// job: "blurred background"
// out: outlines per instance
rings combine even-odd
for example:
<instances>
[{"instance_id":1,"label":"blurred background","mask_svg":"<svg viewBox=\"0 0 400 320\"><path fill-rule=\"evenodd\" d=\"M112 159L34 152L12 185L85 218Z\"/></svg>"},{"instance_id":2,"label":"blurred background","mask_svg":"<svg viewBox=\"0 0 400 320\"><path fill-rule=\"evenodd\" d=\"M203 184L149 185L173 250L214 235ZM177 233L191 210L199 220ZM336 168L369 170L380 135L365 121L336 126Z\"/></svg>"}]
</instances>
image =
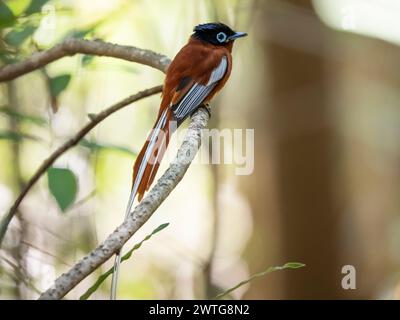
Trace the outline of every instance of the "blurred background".
<instances>
[{"instance_id":1,"label":"blurred background","mask_svg":"<svg viewBox=\"0 0 400 320\"><path fill-rule=\"evenodd\" d=\"M255 128L255 166L252 175L237 176L234 165L193 164L182 181L147 223L124 247L128 250L163 223L170 224L143 244L122 266L119 299L208 299L265 268L296 260L307 266L296 270L282 270L257 279L231 293L233 299L300 299L318 298L351 299L395 299L400 297L400 104L400 2L395 0L170 0L98 0L94 1L60 0L10 0L0 2L0 56L2 65L22 60L34 52L48 48L68 37L96 39L154 50L172 58L186 42L195 24L219 20L250 36L235 43L233 76L214 103L210 128ZM28 194L11 224L0 252L0 299L33 299L50 286L54 279L106 238L122 221L130 189L131 170L135 157L155 119L160 99L157 94L117 112L92 130L79 145L67 152ZM87 123L89 114L96 113L135 92L162 83L164 74L148 67L112 58L77 55L62 59L13 81L0 83L0 217L6 214L21 189L48 155ZM66 298L77 299L113 264L111 260L76 287ZM343 265L353 265L356 271L356 290L344 290L341 285ZM107 299L110 283L108 279L90 298ZM164 160L158 177L168 165ZM58 191L67 203L60 203Z\"/></svg>"}]
</instances>

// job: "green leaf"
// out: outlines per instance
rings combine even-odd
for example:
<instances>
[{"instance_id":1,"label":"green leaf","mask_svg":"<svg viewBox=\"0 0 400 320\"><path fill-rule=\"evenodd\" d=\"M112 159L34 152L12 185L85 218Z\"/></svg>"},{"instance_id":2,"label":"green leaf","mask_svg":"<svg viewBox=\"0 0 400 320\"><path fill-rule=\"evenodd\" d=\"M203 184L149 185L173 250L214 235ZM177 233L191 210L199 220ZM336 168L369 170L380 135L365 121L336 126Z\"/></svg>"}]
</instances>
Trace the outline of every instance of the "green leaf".
<instances>
[{"instance_id":1,"label":"green leaf","mask_svg":"<svg viewBox=\"0 0 400 320\"><path fill-rule=\"evenodd\" d=\"M7 131L0 131L0 140L9 140L17 142L19 142L25 139L30 140L37 141L41 140L40 139L34 136L33 136L19 132Z\"/></svg>"},{"instance_id":2,"label":"green leaf","mask_svg":"<svg viewBox=\"0 0 400 320\"><path fill-rule=\"evenodd\" d=\"M87 114L90 120L92 121L96 118L96 114L94 113L89 113Z\"/></svg>"},{"instance_id":3,"label":"green leaf","mask_svg":"<svg viewBox=\"0 0 400 320\"><path fill-rule=\"evenodd\" d=\"M95 30L95 27L90 27L83 29L79 30L75 30L68 33L65 37L66 38L84 38Z\"/></svg>"},{"instance_id":4,"label":"green leaf","mask_svg":"<svg viewBox=\"0 0 400 320\"><path fill-rule=\"evenodd\" d=\"M25 11L31 0L5 0L6 3L9 8L13 13L15 17L19 17Z\"/></svg>"},{"instance_id":5,"label":"green leaf","mask_svg":"<svg viewBox=\"0 0 400 320\"><path fill-rule=\"evenodd\" d=\"M5 37L5 41L9 44L17 47L21 45L24 41L34 33L36 29L36 27L31 25L28 25L23 28L18 30L19 29L14 29L7 33Z\"/></svg>"},{"instance_id":6,"label":"green leaf","mask_svg":"<svg viewBox=\"0 0 400 320\"><path fill-rule=\"evenodd\" d=\"M32 0L30 3L30 4L25 11L26 16L27 15L30 15L41 11L43 6L50 0Z\"/></svg>"},{"instance_id":7,"label":"green leaf","mask_svg":"<svg viewBox=\"0 0 400 320\"><path fill-rule=\"evenodd\" d=\"M13 25L16 19L13 13L5 3L3 0L0 0L0 29L2 28L9 27Z\"/></svg>"},{"instance_id":8,"label":"green leaf","mask_svg":"<svg viewBox=\"0 0 400 320\"><path fill-rule=\"evenodd\" d=\"M14 53L4 52L0 52L0 60L6 64L9 64L14 63L19 61Z\"/></svg>"},{"instance_id":9,"label":"green leaf","mask_svg":"<svg viewBox=\"0 0 400 320\"><path fill-rule=\"evenodd\" d=\"M257 278L264 276L267 274L280 270L289 269L295 269L300 268L305 266L305 264L297 262L290 262L280 266L270 267L264 271L253 275L248 279L239 283L238 284L219 294L215 297L215 299L219 299L229 294L233 291Z\"/></svg>"},{"instance_id":10,"label":"green leaf","mask_svg":"<svg viewBox=\"0 0 400 320\"><path fill-rule=\"evenodd\" d=\"M294 269L301 268L305 266L305 264L296 262L288 262L290 263L286 263L283 267L283 269L287 268Z\"/></svg>"},{"instance_id":11,"label":"green leaf","mask_svg":"<svg viewBox=\"0 0 400 320\"><path fill-rule=\"evenodd\" d=\"M58 97L62 91L66 89L71 79L71 75L69 74L64 74L50 79L50 87L51 93L53 97Z\"/></svg>"},{"instance_id":12,"label":"green leaf","mask_svg":"<svg viewBox=\"0 0 400 320\"><path fill-rule=\"evenodd\" d=\"M108 271L102 274L97 280L80 298L80 300L87 300L90 296L90 295L96 291L99 287L109 276L113 274L115 268L111 267ZM130 250L121 258L121 262L122 262L130 258L132 254L135 250L139 249L144 242L148 240L155 234L161 231L166 228L169 224L170 223L164 223L166 224L162 224L155 229L154 229L152 233L146 236L142 241L137 244Z\"/></svg>"},{"instance_id":13,"label":"green leaf","mask_svg":"<svg viewBox=\"0 0 400 320\"><path fill-rule=\"evenodd\" d=\"M84 67L86 67L91 64L95 57L94 55L83 55L81 62L81 65Z\"/></svg>"},{"instance_id":14,"label":"green leaf","mask_svg":"<svg viewBox=\"0 0 400 320\"><path fill-rule=\"evenodd\" d=\"M43 127L48 125L47 121L44 118L26 114L18 112L7 107L0 107L0 113L1 113L9 117L16 119L20 121L24 121L32 123L39 126L43 126Z\"/></svg>"},{"instance_id":15,"label":"green leaf","mask_svg":"<svg viewBox=\"0 0 400 320\"><path fill-rule=\"evenodd\" d=\"M92 140L82 139L79 144L82 146L87 148L93 151L117 151L121 152L126 153L133 156L137 156L137 153L128 148L121 146L110 144L106 144L98 142Z\"/></svg>"},{"instance_id":16,"label":"green leaf","mask_svg":"<svg viewBox=\"0 0 400 320\"><path fill-rule=\"evenodd\" d=\"M74 174L70 169L62 168L50 167L47 173L49 190L54 197L60 209L65 212L68 207L75 201L77 192L77 180Z\"/></svg>"}]
</instances>

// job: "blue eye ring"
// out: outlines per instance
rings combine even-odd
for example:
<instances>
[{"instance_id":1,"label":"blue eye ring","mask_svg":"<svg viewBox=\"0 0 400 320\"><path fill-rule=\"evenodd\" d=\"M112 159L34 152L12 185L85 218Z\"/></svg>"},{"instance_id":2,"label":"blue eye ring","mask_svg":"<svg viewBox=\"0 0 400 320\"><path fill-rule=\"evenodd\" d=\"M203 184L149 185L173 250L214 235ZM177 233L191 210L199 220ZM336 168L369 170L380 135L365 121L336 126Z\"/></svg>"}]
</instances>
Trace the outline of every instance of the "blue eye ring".
<instances>
[{"instance_id":1,"label":"blue eye ring","mask_svg":"<svg viewBox=\"0 0 400 320\"><path fill-rule=\"evenodd\" d=\"M227 35L223 32L219 32L216 37L217 39L220 43L224 43L226 40L227 39Z\"/></svg>"}]
</instances>

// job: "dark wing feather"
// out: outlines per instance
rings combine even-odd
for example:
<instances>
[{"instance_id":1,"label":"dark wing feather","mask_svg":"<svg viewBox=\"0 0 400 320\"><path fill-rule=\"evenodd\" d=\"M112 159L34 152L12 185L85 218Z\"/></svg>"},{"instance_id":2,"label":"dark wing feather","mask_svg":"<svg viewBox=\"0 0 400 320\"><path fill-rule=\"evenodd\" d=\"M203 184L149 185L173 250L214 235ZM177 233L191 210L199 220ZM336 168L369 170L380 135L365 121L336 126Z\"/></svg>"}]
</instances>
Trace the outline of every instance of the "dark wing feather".
<instances>
[{"instance_id":1,"label":"dark wing feather","mask_svg":"<svg viewBox=\"0 0 400 320\"><path fill-rule=\"evenodd\" d=\"M189 76L185 76L187 77L182 78L180 82L179 83L178 87L176 88L176 92L183 90L192 80L193 79Z\"/></svg>"}]
</instances>

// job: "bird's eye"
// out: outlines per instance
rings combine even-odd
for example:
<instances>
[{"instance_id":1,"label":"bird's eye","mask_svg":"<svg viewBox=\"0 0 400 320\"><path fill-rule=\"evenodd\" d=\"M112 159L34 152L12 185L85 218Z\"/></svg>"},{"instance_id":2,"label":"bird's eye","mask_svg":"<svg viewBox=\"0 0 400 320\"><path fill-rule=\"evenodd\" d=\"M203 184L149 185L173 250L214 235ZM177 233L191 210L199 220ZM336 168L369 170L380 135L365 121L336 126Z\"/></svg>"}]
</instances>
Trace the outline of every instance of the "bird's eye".
<instances>
[{"instance_id":1,"label":"bird's eye","mask_svg":"<svg viewBox=\"0 0 400 320\"><path fill-rule=\"evenodd\" d=\"M226 41L227 37L227 35L223 32L219 32L216 37L219 42L222 43Z\"/></svg>"}]
</instances>

